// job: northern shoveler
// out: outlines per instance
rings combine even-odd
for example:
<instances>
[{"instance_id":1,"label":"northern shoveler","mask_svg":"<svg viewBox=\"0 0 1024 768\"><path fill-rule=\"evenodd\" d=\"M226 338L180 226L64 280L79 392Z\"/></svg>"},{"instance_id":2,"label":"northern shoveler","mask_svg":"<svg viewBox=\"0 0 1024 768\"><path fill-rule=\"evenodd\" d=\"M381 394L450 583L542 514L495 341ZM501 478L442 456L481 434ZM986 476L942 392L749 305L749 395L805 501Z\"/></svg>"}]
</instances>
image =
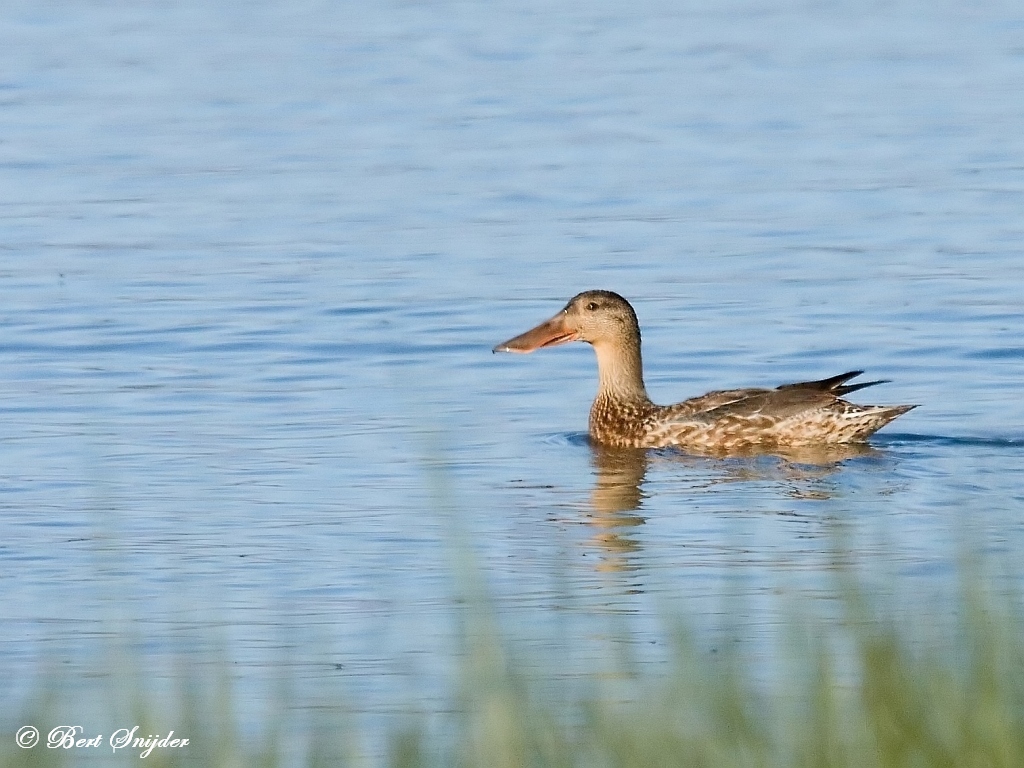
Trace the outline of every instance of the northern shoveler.
<instances>
[{"instance_id":1,"label":"northern shoveler","mask_svg":"<svg viewBox=\"0 0 1024 768\"><path fill-rule=\"evenodd\" d=\"M591 343L598 360L599 388L589 416L589 434L596 443L623 448L653 448L673 446L718 453L755 447L859 443L894 419L917 406L913 405L863 406L841 399L847 394L884 381L845 384L863 371L852 371L818 381L787 384L774 389L753 388L716 391L669 406L658 406L649 399L642 377L641 333L634 309L622 296L608 291L588 291L575 296L556 316L528 331L494 347L494 352L529 352L574 341Z\"/></svg>"}]
</instances>

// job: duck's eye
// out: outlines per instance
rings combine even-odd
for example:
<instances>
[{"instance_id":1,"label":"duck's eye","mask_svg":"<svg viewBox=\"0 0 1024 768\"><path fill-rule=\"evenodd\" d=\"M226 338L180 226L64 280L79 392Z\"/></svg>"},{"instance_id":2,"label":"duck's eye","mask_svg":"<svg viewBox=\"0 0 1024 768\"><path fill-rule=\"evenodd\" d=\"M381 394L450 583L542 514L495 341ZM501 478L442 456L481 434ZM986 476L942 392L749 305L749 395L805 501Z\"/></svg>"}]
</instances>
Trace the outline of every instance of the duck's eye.
<instances>
[{"instance_id":1,"label":"duck's eye","mask_svg":"<svg viewBox=\"0 0 1024 768\"><path fill-rule=\"evenodd\" d=\"M595 302L591 302L587 304L586 309L589 311L593 311L597 310L598 306L599 305Z\"/></svg>"}]
</instances>

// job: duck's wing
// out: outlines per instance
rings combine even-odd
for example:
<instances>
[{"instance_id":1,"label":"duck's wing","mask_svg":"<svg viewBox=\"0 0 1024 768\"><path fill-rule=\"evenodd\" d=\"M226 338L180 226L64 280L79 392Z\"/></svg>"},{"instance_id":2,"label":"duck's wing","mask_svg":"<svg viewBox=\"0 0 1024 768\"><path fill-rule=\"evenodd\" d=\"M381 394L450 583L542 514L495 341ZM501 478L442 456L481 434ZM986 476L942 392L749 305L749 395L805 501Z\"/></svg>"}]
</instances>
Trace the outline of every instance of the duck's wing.
<instances>
[{"instance_id":1,"label":"duck's wing","mask_svg":"<svg viewBox=\"0 0 1024 768\"><path fill-rule=\"evenodd\" d=\"M850 385L844 383L861 372L849 372L827 379L783 385L775 389L746 389L715 392L665 408L656 416L658 438L667 440L678 434L680 441L703 439L712 444L716 441L724 445L730 441L756 442L760 439L785 442L845 442L862 440L882 426L915 406L880 406L855 404L842 399L843 395L880 382L876 381Z\"/></svg>"},{"instance_id":2,"label":"duck's wing","mask_svg":"<svg viewBox=\"0 0 1024 768\"><path fill-rule=\"evenodd\" d=\"M785 384L774 389L754 388L715 391L666 407L664 415L670 418L716 419L728 415L742 416L769 415L786 418L804 410L816 408L836 401L849 393L888 381L878 380L853 384L845 383L864 371L851 371L825 379Z\"/></svg>"},{"instance_id":3,"label":"duck's wing","mask_svg":"<svg viewBox=\"0 0 1024 768\"><path fill-rule=\"evenodd\" d=\"M756 388L713 392L666 408L662 415L662 420L680 422L689 421L709 423L727 418L736 419L770 419L778 422L807 410L811 410L836 402L838 398L830 391L792 386L786 389L762 389Z\"/></svg>"},{"instance_id":4,"label":"duck's wing","mask_svg":"<svg viewBox=\"0 0 1024 768\"><path fill-rule=\"evenodd\" d=\"M739 405L759 396L774 391L760 388L743 388L745 389L723 390L714 391L665 407L663 413L667 418L677 417L681 418L692 417L699 420L705 414L727 406Z\"/></svg>"}]
</instances>

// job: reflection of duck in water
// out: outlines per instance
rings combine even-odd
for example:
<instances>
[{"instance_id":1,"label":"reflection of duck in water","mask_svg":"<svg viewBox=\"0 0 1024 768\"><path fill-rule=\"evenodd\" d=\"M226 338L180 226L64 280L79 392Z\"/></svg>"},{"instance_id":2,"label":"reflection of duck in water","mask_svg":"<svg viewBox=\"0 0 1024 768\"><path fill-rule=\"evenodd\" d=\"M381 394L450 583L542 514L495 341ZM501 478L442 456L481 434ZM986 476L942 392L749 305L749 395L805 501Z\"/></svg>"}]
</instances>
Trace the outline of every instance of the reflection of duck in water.
<instances>
[{"instance_id":1,"label":"reflection of duck in water","mask_svg":"<svg viewBox=\"0 0 1024 768\"><path fill-rule=\"evenodd\" d=\"M613 449L596 444L592 446L592 460L596 473L595 484L590 497L591 516L589 521L595 530L593 541L605 551L606 559L597 569L604 571L630 571L636 566L630 562L630 556L641 549L640 543L629 534L630 530L645 523L644 518L632 513L641 507L643 496L641 488L648 466L647 450L636 449Z\"/></svg>"},{"instance_id":2,"label":"reflection of duck in water","mask_svg":"<svg viewBox=\"0 0 1024 768\"><path fill-rule=\"evenodd\" d=\"M640 449L612 449L596 444L592 444L592 462L596 471L595 484L590 497L590 506L596 515L614 517L639 509L644 497L641 487L648 467L648 451ZM643 518L634 518L641 523Z\"/></svg>"},{"instance_id":3,"label":"reflection of duck in water","mask_svg":"<svg viewBox=\"0 0 1024 768\"><path fill-rule=\"evenodd\" d=\"M834 474L843 462L856 457L876 457L882 455L869 445L862 443L784 448L768 451L760 450L738 451L730 455L737 458L729 463L707 463L709 459L672 451L653 451L641 449L617 449L593 443L591 447L593 465L595 469L595 483L590 498L590 508L597 518L607 521L608 525L639 525L645 519L631 513L641 509L646 494L641 490L649 468L668 470L683 468L707 479L696 485L709 487L727 483L766 482L777 483L786 495L801 498L830 498L830 490L817 484Z\"/></svg>"},{"instance_id":4,"label":"reflection of duck in water","mask_svg":"<svg viewBox=\"0 0 1024 768\"><path fill-rule=\"evenodd\" d=\"M599 390L590 412L590 438L611 447L650 448L673 446L710 453L732 453L756 447L859 443L892 420L916 406L909 405L887 406L861 406L842 399L845 395L876 383L845 384L862 371L850 372L819 381L803 382L767 389L758 388L716 391L670 406L657 406L649 399L642 378L641 337L635 311L623 297L608 291L587 291L576 296L554 318L494 348L494 352L527 352L572 341L584 341L593 345L598 359Z\"/></svg>"},{"instance_id":5,"label":"reflection of duck in water","mask_svg":"<svg viewBox=\"0 0 1024 768\"><path fill-rule=\"evenodd\" d=\"M783 495L798 499L824 500L832 497L834 490L826 480L848 459L882 455L866 444L809 446L763 451L737 452L731 460L723 462L670 450L622 449L605 446L595 442L591 444L591 458L595 473L595 481L590 496L588 523L595 529L591 541L604 551L606 557L597 568L603 571L628 571L638 567L632 557L643 548L636 535L646 519L640 514L646 497L643 487L649 468L671 477L684 470L692 489L709 489L720 484L758 482L769 483Z\"/></svg>"}]
</instances>

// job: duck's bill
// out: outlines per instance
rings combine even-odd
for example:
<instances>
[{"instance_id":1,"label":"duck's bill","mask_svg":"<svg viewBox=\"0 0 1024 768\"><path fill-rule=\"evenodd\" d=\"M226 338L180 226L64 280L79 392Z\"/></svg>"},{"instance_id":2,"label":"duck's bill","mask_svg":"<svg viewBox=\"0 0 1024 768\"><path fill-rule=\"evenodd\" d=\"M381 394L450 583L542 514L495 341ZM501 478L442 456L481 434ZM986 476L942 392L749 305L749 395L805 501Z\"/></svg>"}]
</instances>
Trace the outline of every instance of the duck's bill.
<instances>
[{"instance_id":1,"label":"duck's bill","mask_svg":"<svg viewBox=\"0 0 1024 768\"><path fill-rule=\"evenodd\" d=\"M494 347L493 352L529 353L541 348L555 346L577 340L575 332L568 329L564 321L564 315L560 314L553 318L524 333Z\"/></svg>"}]
</instances>

